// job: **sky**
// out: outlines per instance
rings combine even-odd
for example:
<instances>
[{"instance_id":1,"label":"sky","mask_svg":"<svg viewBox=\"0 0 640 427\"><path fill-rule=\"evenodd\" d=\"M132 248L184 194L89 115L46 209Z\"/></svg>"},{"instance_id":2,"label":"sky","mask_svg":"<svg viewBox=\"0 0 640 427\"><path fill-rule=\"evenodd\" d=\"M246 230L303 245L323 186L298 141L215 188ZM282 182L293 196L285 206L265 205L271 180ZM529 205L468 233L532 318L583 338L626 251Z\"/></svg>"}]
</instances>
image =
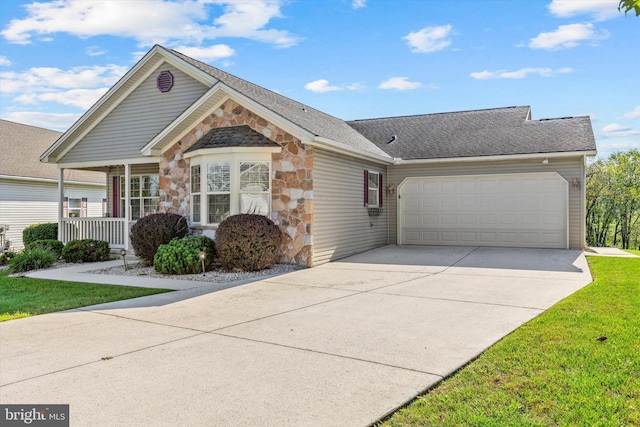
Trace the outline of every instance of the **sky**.
<instances>
[{"instance_id":1,"label":"sky","mask_svg":"<svg viewBox=\"0 0 640 427\"><path fill-rule=\"evenodd\" d=\"M533 119L590 115L600 157L640 147L640 85L638 81L640 18L619 12L617 0L54 0L0 0L0 118L64 132L156 43L175 50L344 120L398 116L526 105L531 106Z\"/></svg>"}]
</instances>

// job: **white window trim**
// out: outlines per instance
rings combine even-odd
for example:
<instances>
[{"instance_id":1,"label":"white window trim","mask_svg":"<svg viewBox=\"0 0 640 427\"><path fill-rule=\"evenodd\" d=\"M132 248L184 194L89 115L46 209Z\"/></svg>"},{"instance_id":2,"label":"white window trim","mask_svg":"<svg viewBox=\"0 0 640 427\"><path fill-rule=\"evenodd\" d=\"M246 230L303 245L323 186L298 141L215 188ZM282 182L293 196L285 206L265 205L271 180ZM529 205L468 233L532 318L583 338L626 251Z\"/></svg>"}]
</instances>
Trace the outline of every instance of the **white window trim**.
<instances>
[{"instance_id":1,"label":"white window trim","mask_svg":"<svg viewBox=\"0 0 640 427\"><path fill-rule=\"evenodd\" d=\"M272 202L271 202L273 175L272 153L281 153L281 147L267 147L263 148L249 147L229 147L218 149L203 149L188 153L183 157L190 159L190 167L200 165L201 171L200 194L201 199L200 214L201 221L195 224L202 226L216 226L220 223L208 223L208 203L207 178L208 164L217 163L229 163L230 169L230 215L240 214L240 162L265 162L269 165L270 177L268 196L269 203L267 216L271 215L272 209ZM193 216L190 211L190 220L193 220ZM192 200L190 193L190 201Z\"/></svg>"},{"instance_id":2,"label":"white window trim","mask_svg":"<svg viewBox=\"0 0 640 427\"><path fill-rule=\"evenodd\" d=\"M140 186L139 191L139 196L133 197L130 189L129 199L127 202L126 197L124 194L120 194L120 201L121 205L129 209L130 218L132 218L132 200L139 200L140 204L140 218L141 218L155 212L146 212L144 208L144 199L157 199L158 210L159 212L160 200L159 193L157 197L146 197L142 196L142 177L146 177L155 176L158 178L158 191L159 189L159 174L147 173L140 174L131 174L129 177L129 187L131 190L131 179L138 178ZM120 192L122 193L122 181L126 179L124 175L120 175Z\"/></svg>"},{"instance_id":3,"label":"white window trim","mask_svg":"<svg viewBox=\"0 0 640 427\"><path fill-rule=\"evenodd\" d=\"M67 217L71 218L75 217L79 218L82 217L82 198L72 197L74 198L70 197L67 200L68 205L67 206ZM74 200L78 201L78 205L76 209L76 207L72 207L72 200ZM72 212L76 212L77 210L77 216L72 216Z\"/></svg>"}]
</instances>

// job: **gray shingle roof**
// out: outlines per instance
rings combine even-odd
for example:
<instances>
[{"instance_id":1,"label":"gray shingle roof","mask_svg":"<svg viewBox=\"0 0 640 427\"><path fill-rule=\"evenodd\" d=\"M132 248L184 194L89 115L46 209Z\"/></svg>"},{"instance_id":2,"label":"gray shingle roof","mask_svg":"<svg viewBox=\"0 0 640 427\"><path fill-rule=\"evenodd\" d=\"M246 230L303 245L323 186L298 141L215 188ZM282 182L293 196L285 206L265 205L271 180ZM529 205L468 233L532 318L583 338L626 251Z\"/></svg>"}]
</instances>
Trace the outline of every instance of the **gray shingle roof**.
<instances>
[{"instance_id":1,"label":"gray shingle roof","mask_svg":"<svg viewBox=\"0 0 640 427\"><path fill-rule=\"evenodd\" d=\"M199 140L195 144L185 151L185 153L191 152L200 149L211 148L234 147L279 147L279 145L251 128L247 125L233 126L229 127L215 128L210 131Z\"/></svg>"},{"instance_id":2,"label":"gray shingle roof","mask_svg":"<svg viewBox=\"0 0 640 427\"><path fill-rule=\"evenodd\" d=\"M543 120L527 120L530 110L528 106L503 108L384 118L351 121L347 123L393 157L407 160L414 159L435 159L524 154L589 151L596 151L596 146L590 120L588 116ZM395 134L397 138L393 143L387 144Z\"/></svg>"},{"instance_id":3,"label":"gray shingle roof","mask_svg":"<svg viewBox=\"0 0 640 427\"><path fill-rule=\"evenodd\" d=\"M4 175L20 177L40 178L58 180L58 175L57 167L53 164L40 163L39 156L60 137L63 133L0 119L0 151L2 158L0 162L0 175ZM105 173L66 169L65 174L65 180L83 182L106 183Z\"/></svg>"},{"instance_id":4,"label":"gray shingle roof","mask_svg":"<svg viewBox=\"0 0 640 427\"><path fill-rule=\"evenodd\" d=\"M384 157L389 157L385 152L372 143L342 120L305 105L281 95L189 57L176 51L167 49L170 52L186 62L192 65L237 91L252 99L259 104L315 135L326 138L358 150Z\"/></svg>"}]
</instances>

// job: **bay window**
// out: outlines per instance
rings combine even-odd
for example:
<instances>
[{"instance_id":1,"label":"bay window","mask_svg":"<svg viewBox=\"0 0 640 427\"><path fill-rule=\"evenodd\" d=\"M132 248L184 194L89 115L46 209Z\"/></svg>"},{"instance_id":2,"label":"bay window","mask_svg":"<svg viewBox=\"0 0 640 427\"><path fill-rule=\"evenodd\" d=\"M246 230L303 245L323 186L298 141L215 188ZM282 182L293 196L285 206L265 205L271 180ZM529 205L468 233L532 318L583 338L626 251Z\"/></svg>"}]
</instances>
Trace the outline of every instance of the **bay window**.
<instances>
[{"instance_id":1,"label":"bay window","mask_svg":"<svg viewBox=\"0 0 640 427\"><path fill-rule=\"evenodd\" d=\"M228 150L224 152L216 151L220 154L212 154L197 152L190 156L184 156L191 159L191 222L203 225L216 225L231 215L245 213L269 215L271 208L271 155L272 149L257 153L244 150Z\"/></svg>"}]
</instances>

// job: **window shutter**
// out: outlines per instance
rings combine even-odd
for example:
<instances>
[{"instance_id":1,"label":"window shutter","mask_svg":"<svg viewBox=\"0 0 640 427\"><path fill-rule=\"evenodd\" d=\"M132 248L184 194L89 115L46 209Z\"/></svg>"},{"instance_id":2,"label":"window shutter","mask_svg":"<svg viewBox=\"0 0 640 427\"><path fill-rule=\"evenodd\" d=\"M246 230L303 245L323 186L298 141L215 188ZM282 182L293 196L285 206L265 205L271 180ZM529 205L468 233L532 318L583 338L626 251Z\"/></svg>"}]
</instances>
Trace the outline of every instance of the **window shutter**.
<instances>
[{"instance_id":1,"label":"window shutter","mask_svg":"<svg viewBox=\"0 0 640 427\"><path fill-rule=\"evenodd\" d=\"M63 202L63 215L64 217L68 217L69 216L69 212L68 207L69 209L69 204L68 197L64 197Z\"/></svg>"},{"instance_id":2,"label":"window shutter","mask_svg":"<svg viewBox=\"0 0 640 427\"><path fill-rule=\"evenodd\" d=\"M381 209L383 206L383 174L381 173L379 173L379 186L378 190L379 206Z\"/></svg>"},{"instance_id":3,"label":"window shutter","mask_svg":"<svg viewBox=\"0 0 640 427\"><path fill-rule=\"evenodd\" d=\"M88 215L88 200L86 197L82 197L84 198L81 198L81 212L80 216L83 217L87 217Z\"/></svg>"},{"instance_id":4,"label":"window shutter","mask_svg":"<svg viewBox=\"0 0 640 427\"><path fill-rule=\"evenodd\" d=\"M114 176L112 180L112 216L117 219L120 215L120 176Z\"/></svg>"},{"instance_id":5,"label":"window shutter","mask_svg":"<svg viewBox=\"0 0 640 427\"><path fill-rule=\"evenodd\" d=\"M368 184L368 178L369 172L368 170L364 170L364 207L368 207L369 199L368 201L369 194L368 196L369 191Z\"/></svg>"}]
</instances>

